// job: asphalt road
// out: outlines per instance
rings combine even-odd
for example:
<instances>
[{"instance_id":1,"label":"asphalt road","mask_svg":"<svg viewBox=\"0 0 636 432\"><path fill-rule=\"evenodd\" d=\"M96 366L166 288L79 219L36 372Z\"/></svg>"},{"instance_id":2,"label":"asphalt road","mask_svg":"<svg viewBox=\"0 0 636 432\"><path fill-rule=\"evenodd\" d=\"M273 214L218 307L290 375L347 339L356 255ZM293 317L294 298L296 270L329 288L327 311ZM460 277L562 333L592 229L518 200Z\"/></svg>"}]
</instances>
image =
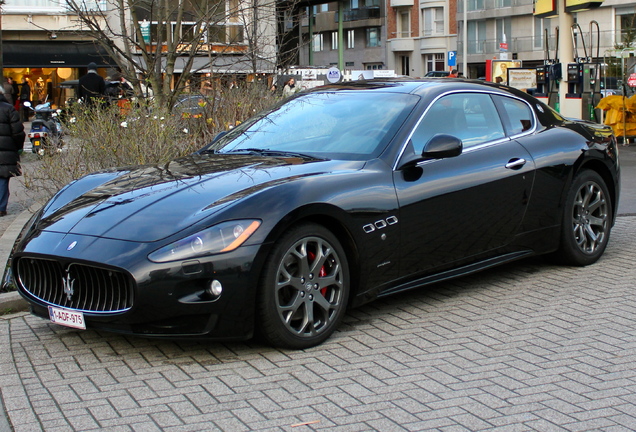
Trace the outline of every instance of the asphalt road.
<instances>
[{"instance_id":1,"label":"asphalt road","mask_svg":"<svg viewBox=\"0 0 636 432\"><path fill-rule=\"evenodd\" d=\"M295 431L314 430L357 431L486 431L634 431L636 423L636 301L633 294L636 275L633 263L633 240L636 236L636 147L620 147L623 164L623 197L608 249L599 263L581 269L549 265L537 257L467 277L379 300L349 313L341 330L321 346L303 351L283 351L251 343L171 342L68 329L22 312L0 317L0 391L8 419L4 427L22 431L97 431Z\"/></svg>"}]
</instances>

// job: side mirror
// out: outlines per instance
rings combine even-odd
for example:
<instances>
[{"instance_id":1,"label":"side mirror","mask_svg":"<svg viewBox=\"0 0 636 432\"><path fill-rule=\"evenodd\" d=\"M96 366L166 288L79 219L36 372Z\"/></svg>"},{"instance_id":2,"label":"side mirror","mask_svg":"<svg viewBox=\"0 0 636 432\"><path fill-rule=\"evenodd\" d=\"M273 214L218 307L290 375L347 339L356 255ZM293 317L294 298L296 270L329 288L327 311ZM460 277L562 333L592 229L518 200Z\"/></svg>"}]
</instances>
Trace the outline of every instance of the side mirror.
<instances>
[{"instance_id":1,"label":"side mirror","mask_svg":"<svg viewBox=\"0 0 636 432\"><path fill-rule=\"evenodd\" d=\"M422 153L422 157L426 159L439 159L458 156L462 153L463 147L462 141L458 138L454 136L446 134L437 134L431 138L425 146Z\"/></svg>"},{"instance_id":2,"label":"side mirror","mask_svg":"<svg viewBox=\"0 0 636 432\"><path fill-rule=\"evenodd\" d=\"M444 134L437 134L430 139L425 145L421 154L422 155L412 155L402 162L399 169L408 169L416 166L421 162L433 159L441 159L459 156L463 150L463 145L461 140L455 136ZM412 142L409 142L409 146L413 152Z\"/></svg>"}]
</instances>

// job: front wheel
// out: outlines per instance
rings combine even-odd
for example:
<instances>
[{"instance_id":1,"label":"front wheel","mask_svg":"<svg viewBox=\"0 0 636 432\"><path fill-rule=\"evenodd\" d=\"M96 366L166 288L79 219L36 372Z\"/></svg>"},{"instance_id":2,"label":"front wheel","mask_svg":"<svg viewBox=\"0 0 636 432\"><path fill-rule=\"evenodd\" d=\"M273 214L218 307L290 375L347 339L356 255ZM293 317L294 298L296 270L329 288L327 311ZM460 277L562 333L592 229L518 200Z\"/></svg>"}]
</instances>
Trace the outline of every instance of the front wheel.
<instances>
[{"instance_id":1,"label":"front wheel","mask_svg":"<svg viewBox=\"0 0 636 432\"><path fill-rule=\"evenodd\" d=\"M563 264L581 266L592 264L598 260L603 253L608 243L612 222L612 209L609 192L604 181L598 173L586 169L576 176L566 199L562 228L560 249L555 253L555 258Z\"/></svg>"},{"instance_id":2,"label":"front wheel","mask_svg":"<svg viewBox=\"0 0 636 432\"><path fill-rule=\"evenodd\" d=\"M273 346L295 349L304 349L320 344L332 334L340 323L345 313L349 294L349 269L344 250L334 235L322 226L314 224L302 224L291 229L277 241L266 263L260 284L257 308L259 316L257 331L264 340Z\"/></svg>"}]
</instances>

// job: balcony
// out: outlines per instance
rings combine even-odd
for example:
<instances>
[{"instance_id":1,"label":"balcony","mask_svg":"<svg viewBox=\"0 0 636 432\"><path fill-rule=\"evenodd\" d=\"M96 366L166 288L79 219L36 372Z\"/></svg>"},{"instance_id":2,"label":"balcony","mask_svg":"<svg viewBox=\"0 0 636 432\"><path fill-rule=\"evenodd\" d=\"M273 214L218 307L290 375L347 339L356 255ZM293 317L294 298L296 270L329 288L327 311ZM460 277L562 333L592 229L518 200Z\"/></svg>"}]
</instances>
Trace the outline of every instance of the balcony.
<instances>
[{"instance_id":1,"label":"balcony","mask_svg":"<svg viewBox=\"0 0 636 432\"><path fill-rule=\"evenodd\" d=\"M473 11L494 10L509 7L514 7L525 6L534 4L534 0L459 0L457 10L462 12L463 8L463 1L467 1L467 11L469 12Z\"/></svg>"},{"instance_id":2,"label":"balcony","mask_svg":"<svg viewBox=\"0 0 636 432\"><path fill-rule=\"evenodd\" d=\"M523 53L543 53L544 45L541 39L537 40L532 36L526 37L513 37L508 40L508 52L518 54L520 60L523 60ZM499 53L499 40L493 39L475 41L468 41L467 52L470 55L482 55L486 58L490 58ZM615 44L620 43L622 36L620 33L616 34L612 31L605 31L600 32L599 57L603 57L609 55ZM587 55L591 57L596 57L596 47L594 47L594 53L590 52L589 41L589 32L584 32L583 35L587 49ZM552 34L548 41L548 47L550 51L550 55L554 55L556 44L556 37ZM578 57L584 57L585 55L581 38L578 38ZM462 53L463 47L463 41L458 37L458 52ZM593 42L596 44L596 35Z\"/></svg>"},{"instance_id":3,"label":"balcony","mask_svg":"<svg viewBox=\"0 0 636 432\"><path fill-rule=\"evenodd\" d=\"M390 52L411 52L415 50L415 46L416 40L413 38L398 38L396 39L391 39L388 41L389 47Z\"/></svg>"},{"instance_id":4,"label":"balcony","mask_svg":"<svg viewBox=\"0 0 636 432\"><path fill-rule=\"evenodd\" d=\"M398 7L411 6L415 5L414 0L390 0L390 6L393 7Z\"/></svg>"},{"instance_id":5,"label":"balcony","mask_svg":"<svg viewBox=\"0 0 636 432\"><path fill-rule=\"evenodd\" d=\"M344 12L343 21L345 22L363 20L373 19L377 19L381 18L381 12L379 7L372 8L362 8L345 10ZM338 22L338 14L335 14L335 21Z\"/></svg>"}]
</instances>

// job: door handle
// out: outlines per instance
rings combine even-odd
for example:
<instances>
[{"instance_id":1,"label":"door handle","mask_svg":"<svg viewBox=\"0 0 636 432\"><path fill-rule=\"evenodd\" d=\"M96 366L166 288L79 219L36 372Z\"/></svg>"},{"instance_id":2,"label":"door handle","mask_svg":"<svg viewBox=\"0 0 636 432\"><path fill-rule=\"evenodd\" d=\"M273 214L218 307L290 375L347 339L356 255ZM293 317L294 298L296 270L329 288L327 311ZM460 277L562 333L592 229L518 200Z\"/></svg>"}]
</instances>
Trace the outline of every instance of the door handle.
<instances>
[{"instance_id":1,"label":"door handle","mask_svg":"<svg viewBox=\"0 0 636 432\"><path fill-rule=\"evenodd\" d=\"M521 168L525 165L527 161L525 159L521 158L514 158L509 161L505 166L505 168L510 169L516 170Z\"/></svg>"}]
</instances>

